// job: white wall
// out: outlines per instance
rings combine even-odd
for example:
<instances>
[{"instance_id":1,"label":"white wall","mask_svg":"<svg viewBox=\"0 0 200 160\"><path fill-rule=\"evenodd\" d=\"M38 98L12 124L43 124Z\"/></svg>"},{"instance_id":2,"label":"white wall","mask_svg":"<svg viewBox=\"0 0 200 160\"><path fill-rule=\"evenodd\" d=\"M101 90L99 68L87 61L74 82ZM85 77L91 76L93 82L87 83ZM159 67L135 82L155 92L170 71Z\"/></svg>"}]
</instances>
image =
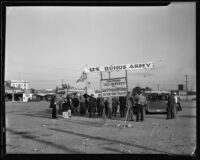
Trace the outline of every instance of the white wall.
<instances>
[{"instance_id":1,"label":"white wall","mask_svg":"<svg viewBox=\"0 0 200 160\"><path fill-rule=\"evenodd\" d=\"M182 100L186 100L187 99L186 95L178 95L178 97ZM188 100L191 100L197 96L195 95L188 95Z\"/></svg>"}]
</instances>

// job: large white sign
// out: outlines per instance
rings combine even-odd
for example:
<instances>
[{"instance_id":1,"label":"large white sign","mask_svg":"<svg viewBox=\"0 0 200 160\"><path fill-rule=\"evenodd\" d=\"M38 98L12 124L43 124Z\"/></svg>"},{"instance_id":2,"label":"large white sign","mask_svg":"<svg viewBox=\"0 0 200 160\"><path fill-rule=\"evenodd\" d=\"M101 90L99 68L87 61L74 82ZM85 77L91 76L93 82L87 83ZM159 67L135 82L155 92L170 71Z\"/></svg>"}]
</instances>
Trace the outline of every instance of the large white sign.
<instances>
[{"instance_id":1,"label":"large white sign","mask_svg":"<svg viewBox=\"0 0 200 160\"><path fill-rule=\"evenodd\" d=\"M129 64L113 65L108 66L94 67L86 67L84 70L85 73L94 72L110 72L115 71L130 70L143 69L147 69L155 67L153 66L155 65L151 62L147 62L143 63Z\"/></svg>"},{"instance_id":2,"label":"large white sign","mask_svg":"<svg viewBox=\"0 0 200 160\"><path fill-rule=\"evenodd\" d=\"M102 96L105 97L123 96L126 96L127 92L127 88L126 79L124 78L116 78L112 79L101 80L102 90Z\"/></svg>"}]
</instances>

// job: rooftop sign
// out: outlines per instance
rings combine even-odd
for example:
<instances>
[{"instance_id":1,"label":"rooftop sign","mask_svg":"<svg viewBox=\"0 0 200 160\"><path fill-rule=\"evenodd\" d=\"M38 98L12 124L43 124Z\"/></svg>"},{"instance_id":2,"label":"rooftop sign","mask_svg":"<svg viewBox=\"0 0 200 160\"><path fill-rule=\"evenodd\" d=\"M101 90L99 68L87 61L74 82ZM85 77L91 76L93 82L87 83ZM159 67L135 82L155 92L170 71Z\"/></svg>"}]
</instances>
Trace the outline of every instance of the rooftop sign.
<instances>
[{"instance_id":1,"label":"rooftop sign","mask_svg":"<svg viewBox=\"0 0 200 160\"><path fill-rule=\"evenodd\" d=\"M86 67L84 70L85 73L94 72L111 72L115 71L130 70L145 69L149 69L154 67L154 64L151 62L144 62L146 63L141 63L129 64L113 65L108 66L94 67Z\"/></svg>"}]
</instances>

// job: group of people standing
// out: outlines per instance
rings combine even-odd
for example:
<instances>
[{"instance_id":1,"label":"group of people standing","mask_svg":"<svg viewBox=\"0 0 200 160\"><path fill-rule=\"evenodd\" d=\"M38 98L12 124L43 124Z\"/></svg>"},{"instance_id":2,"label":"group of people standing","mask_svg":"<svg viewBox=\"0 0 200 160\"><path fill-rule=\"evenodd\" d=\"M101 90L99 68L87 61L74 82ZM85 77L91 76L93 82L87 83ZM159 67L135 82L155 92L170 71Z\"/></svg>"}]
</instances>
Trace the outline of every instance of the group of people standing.
<instances>
[{"instance_id":1,"label":"group of people standing","mask_svg":"<svg viewBox=\"0 0 200 160\"><path fill-rule=\"evenodd\" d=\"M71 118L72 113L74 114L72 115L77 115L79 113L78 108L79 104L79 100L77 96L72 97L68 96L67 96L64 98L62 98L58 96L56 97L57 96L52 96L50 103L50 108L52 108L52 118L55 119L57 118L57 109L56 109L58 106L58 113L59 115L63 115L64 118Z\"/></svg>"},{"instance_id":2,"label":"group of people standing","mask_svg":"<svg viewBox=\"0 0 200 160\"><path fill-rule=\"evenodd\" d=\"M92 118L96 116L101 117L105 115L108 118L116 117L118 112L120 113L120 117L122 118L126 117L128 119L126 120L135 121L144 121L145 117L145 108L147 104L147 101L145 96L144 95L142 90L135 94L131 94L129 91L126 96L114 97L103 97L100 95L99 97L95 98L93 94L89 95L80 95L82 96L77 95L69 96L69 95L62 99L63 98L58 98L55 96L52 97L50 104L50 108L52 108L52 118L57 118L56 113L57 113L56 106L58 106L58 114L63 115L64 118L69 118L73 115L74 116L79 115L84 116L88 116ZM175 95L171 94L168 96L167 109L167 119L171 119L176 118L176 106L175 104L177 100Z\"/></svg>"},{"instance_id":3,"label":"group of people standing","mask_svg":"<svg viewBox=\"0 0 200 160\"><path fill-rule=\"evenodd\" d=\"M126 101L125 105L126 103L126 108L123 108L122 113L122 117L124 117L125 109L126 111L126 116L127 120L134 121L132 120L140 121L144 121L145 117L144 114L145 116L145 108L147 104L147 102L146 98L143 93L143 90L141 90L136 94L132 95L131 93L127 93L129 94L127 95L125 101ZM136 119L134 119L134 114L137 114L135 115ZM122 101L124 101L123 99ZM123 103L124 105L124 102Z\"/></svg>"},{"instance_id":4,"label":"group of people standing","mask_svg":"<svg viewBox=\"0 0 200 160\"><path fill-rule=\"evenodd\" d=\"M144 108L146 104L146 99L142 94L142 92L134 96L133 96L129 93L128 92L127 96L115 97L103 97L100 95L99 97L95 98L93 94L89 95L85 95L77 96L79 95L69 96L69 95L64 98L59 98L55 96L52 97L50 104L50 108L52 108L52 118L57 118L57 109L56 109L58 106L58 114L63 115L64 118L69 118L73 115L74 116L79 115L93 117L97 116L98 117L102 117L104 113L106 115L105 116L109 118L116 117L118 112L120 112L120 117L122 118L126 116L125 114L130 107L130 111L134 111L133 107L136 107L136 120L138 121L140 120L139 116L141 113L141 119L143 122L144 118ZM134 120L132 115L129 115L131 116L130 120Z\"/></svg>"}]
</instances>

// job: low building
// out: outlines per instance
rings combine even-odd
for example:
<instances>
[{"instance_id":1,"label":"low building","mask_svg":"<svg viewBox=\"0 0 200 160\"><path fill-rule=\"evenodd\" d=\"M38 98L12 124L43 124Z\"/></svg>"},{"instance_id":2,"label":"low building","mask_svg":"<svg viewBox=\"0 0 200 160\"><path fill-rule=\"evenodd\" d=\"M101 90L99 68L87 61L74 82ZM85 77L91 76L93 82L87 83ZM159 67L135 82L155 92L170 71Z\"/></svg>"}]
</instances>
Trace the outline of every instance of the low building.
<instances>
[{"instance_id":1,"label":"low building","mask_svg":"<svg viewBox=\"0 0 200 160\"><path fill-rule=\"evenodd\" d=\"M23 99L23 95L24 91L21 89L17 89L13 87L5 86L5 101L22 101Z\"/></svg>"},{"instance_id":2,"label":"low building","mask_svg":"<svg viewBox=\"0 0 200 160\"><path fill-rule=\"evenodd\" d=\"M28 102L32 100L33 100L33 94L31 93L26 93L28 94L24 93L23 96L23 102Z\"/></svg>"}]
</instances>

